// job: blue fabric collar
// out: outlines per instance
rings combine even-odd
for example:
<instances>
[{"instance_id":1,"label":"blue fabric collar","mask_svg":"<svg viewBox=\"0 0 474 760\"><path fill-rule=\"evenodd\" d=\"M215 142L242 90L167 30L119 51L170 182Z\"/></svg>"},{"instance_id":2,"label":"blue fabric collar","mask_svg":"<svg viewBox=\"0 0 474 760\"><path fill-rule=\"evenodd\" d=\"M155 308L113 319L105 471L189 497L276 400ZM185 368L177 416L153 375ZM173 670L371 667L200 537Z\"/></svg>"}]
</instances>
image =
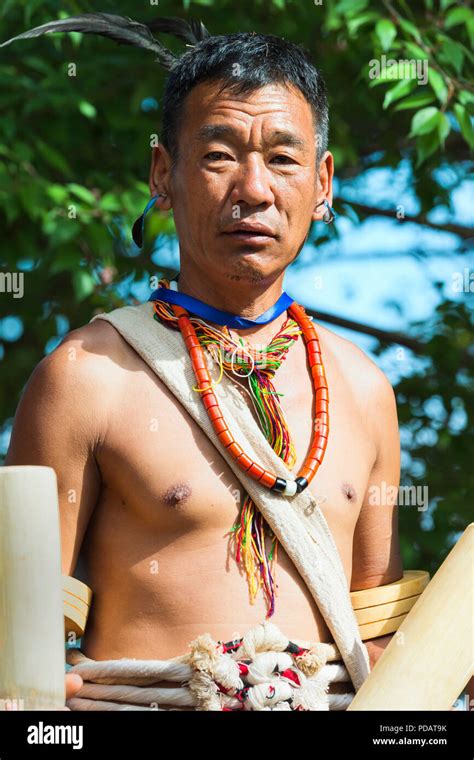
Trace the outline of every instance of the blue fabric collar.
<instances>
[{"instance_id":1,"label":"blue fabric collar","mask_svg":"<svg viewBox=\"0 0 474 760\"><path fill-rule=\"evenodd\" d=\"M151 295L148 300L153 301L158 300L181 306L191 313L211 322L237 329L243 329L267 324L274 320L290 306L294 301L284 290L276 303L254 320L235 315L215 308L200 300L178 291L164 287L158 287Z\"/></svg>"}]
</instances>

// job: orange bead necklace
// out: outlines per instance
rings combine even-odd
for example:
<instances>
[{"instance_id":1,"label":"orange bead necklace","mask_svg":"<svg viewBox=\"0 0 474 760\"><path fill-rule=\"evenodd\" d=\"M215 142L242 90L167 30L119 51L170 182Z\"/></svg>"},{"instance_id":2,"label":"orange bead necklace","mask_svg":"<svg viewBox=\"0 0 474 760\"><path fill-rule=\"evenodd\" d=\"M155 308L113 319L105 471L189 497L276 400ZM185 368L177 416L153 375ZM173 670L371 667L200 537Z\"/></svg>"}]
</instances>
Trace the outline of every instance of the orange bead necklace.
<instances>
[{"instance_id":1,"label":"orange bead necklace","mask_svg":"<svg viewBox=\"0 0 474 760\"><path fill-rule=\"evenodd\" d=\"M235 440L226 423L217 398L212 389L210 377L202 348L186 309L176 304L170 304L173 311L190 357L204 406L219 440L243 471L252 478L271 490L290 497L303 491L311 482L323 460L327 444L329 431L329 400L328 389L318 336L312 322L301 305L294 302L288 308L288 312L301 329L305 343L315 394L315 419L310 451L297 477L293 480L281 478L263 468L249 457Z\"/></svg>"}]
</instances>

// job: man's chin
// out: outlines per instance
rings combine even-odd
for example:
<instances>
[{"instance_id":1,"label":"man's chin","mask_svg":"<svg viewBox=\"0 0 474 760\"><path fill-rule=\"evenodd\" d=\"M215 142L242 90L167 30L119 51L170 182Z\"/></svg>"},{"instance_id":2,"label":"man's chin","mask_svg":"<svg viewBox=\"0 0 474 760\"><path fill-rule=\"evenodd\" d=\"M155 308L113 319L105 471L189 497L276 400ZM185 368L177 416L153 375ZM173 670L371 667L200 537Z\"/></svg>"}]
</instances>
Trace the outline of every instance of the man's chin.
<instances>
[{"instance_id":1,"label":"man's chin","mask_svg":"<svg viewBox=\"0 0 474 760\"><path fill-rule=\"evenodd\" d=\"M236 255L230 254L225 251L220 253L219 258L219 262L215 269L219 269L224 280L230 283L239 283L252 286L259 285L262 287L269 287L273 282L275 278L275 260L267 254L261 251L250 250Z\"/></svg>"}]
</instances>

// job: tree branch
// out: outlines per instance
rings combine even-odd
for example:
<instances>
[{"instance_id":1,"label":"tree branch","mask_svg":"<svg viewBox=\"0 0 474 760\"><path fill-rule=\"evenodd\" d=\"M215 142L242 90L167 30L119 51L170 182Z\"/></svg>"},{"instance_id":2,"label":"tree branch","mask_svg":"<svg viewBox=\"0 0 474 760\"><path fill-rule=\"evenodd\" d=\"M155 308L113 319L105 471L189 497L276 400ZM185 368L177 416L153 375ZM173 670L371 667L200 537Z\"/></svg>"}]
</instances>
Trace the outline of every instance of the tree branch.
<instances>
[{"instance_id":1,"label":"tree branch","mask_svg":"<svg viewBox=\"0 0 474 760\"><path fill-rule=\"evenodd\" d=\"M443 224L432 222L427 219L426 214L412 215L405 215L401 220L397 216L397 212L392 210L375 207L351 201L340 197L338 200L369 216L381 216L422 225L440 231L449 232L467 239L474 237L474 229L463 225L449 223Z\"/></svg>"},{"instance_id":2,"label":"tree branch","mask_svg":"<svg viewBox=\"0 0 474 760\"><path fill-rule=\"evenodd\" d=\"M385 343L402 345L410 349L419 354L424 354L424 343L418 340L401 333L389 331L362 323L358 322L325 312L313 310L305 306L306 313L316 319L364 334L370 335Z\"/></svg>"}]
</instances>

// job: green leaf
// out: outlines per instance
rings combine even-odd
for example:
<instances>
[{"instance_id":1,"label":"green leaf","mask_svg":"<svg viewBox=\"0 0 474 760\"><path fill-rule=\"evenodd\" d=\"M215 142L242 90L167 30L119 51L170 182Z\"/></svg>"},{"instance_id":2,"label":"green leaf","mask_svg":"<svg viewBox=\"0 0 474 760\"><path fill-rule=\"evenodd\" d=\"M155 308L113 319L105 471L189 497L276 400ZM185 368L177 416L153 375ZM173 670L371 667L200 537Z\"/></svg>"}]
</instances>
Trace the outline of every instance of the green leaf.
<instances>
[{"instance_id":1,"label":"green leaf","mask_svg":"<svg viewBox=\"0 0 474 760\"><path fill-rule=\"evenodd\" d=\"M417 140L417 147L418 157L422 161L440 146L444 146L444 142L451 129L450 123L446 115L435 108L430 107L418 112L413 118L411 136L417 134L419 138L427 136L425 140ZM436 139L431 135L436 134Z\"/></svg>"},{"instance_id":2,"label":"green leaf","mask_svg":"<svg viewBox=\"0 0 474 760\"><path fill-rule=\"evenodd\" d=\"M458 95L458 100L459 100L461 104L465 105L469 103L474 103L474 93L471 92L467 90L461 90Z\"/></svg>"},{"instance_id":3,"label":"green leaf","mask_svg":"<svg viewBox=\"0 0 474 760\"><path fill-rule=\"evenodd\" d=\"M80 229L78 225L73 220L62 217L57 213L57 209L53 209L44 217L42 224L42 232L49 237L48 244L52 247L65 243L72 240L77 237Z\"/></svg>"},{"instance_id":4,"label":"green leaf","mask_svg":"<svg viewBox=\"0 0 474 760\"><path fill-rule=\"evenodd\" d=\"M367 23L371 23L379 18L378 14L374 12L369 12L347 20L347 26L349 33L351 36L357 33L360 28Z\"/></svg>"},{"instance_id":5,"label":"green leaf","mask_svg":"<svg viewBox=\"0 0 474 760\"><path fill-rule=\"evenodd\" d=\"M285 0L273 0L273 5L279 9L282 10L284 10L286 6L286 4Z\"/></svg>"},{"instance_id":6,"label":"green leaf","mask_svg":"<svg viewBox=\"0 0 474 760\"><path fill-rule=\"evenodd\" d=\"M74 246L62 246L56 248L54 257L49 268L49 273L52 275L64 271L72 271L79 268L80 262L82 257L78 248Z\"/></svg>"},{"instance_id":7,"label":"green leaf","mask_svg":"<svg viewBox=\"0 0 474 760\"><path fill-rule=\"evenodd\" d=\"M387 52L390 48L397 34L396 28L392 21L386 19L382 19L376 24L375 31L380 41L383 50Z\"/></svg>"},{"instance_id":8,"label":"green leaf","mask_svg":"<svg viewBox=\"0 0 474 760\"><path fill-rule=\"evenodd\" d=\"M133 184L133 186L137 192L144 197L139 199L145 202L149 199L149 188L148 184L140 180L136 180Z\"/></svg>"},{"instance_id":9,"label":"green leaf","mask_svg":"<svg viewBox=\"0 0 474 760\"><path fill-rule=\"evenodd\" d=\"M462 69L465 54L463 46L444 35L438 35L438 39L441 44L441 48L438 58L443 62L454 67L455 71L459 75Z\"/></svg>"},{"instance_id":10,"label":"green leaf","mask_svg":"<svg viewBox=\"0 0 474 760\"><path fill-rule=\"evenodd\" d=\"M97 113L96 109L94 105L86 101L81 100L78 105L79 111L86 117L91 119L95 117Z\"/></svg>"},{"instance_id":11,"label":"green leaf","mask_svg":"<svg viewBox=\"0 0 474 760\"><path fill-rule=\"evenodd\" d=\"M428 93L423 93L425 94L414 95L401 101L400 103L395 106L394 111L398 111L403 110L414 108L419 108L427 105L432 102L433 102L434 98L432 94Z\"/></svg>"},{"instance_id":12,"label":"green leaf","mask_svg":"<svg viewBox=\"0 0 474 760\"><path fill-rule=\"evenodd\" d=\"M440 0L440 8L443 12L445 10L457 0Z\"/></svg>"},{"instance_id":13,"label":"green leaf","mask_svg":"<svg viewBox=\"0 0 474 760\"><path fill-rule=\"evenodd\" d=\"M404 46L409 50L415 58L428 59L429 57L428 53L422 48L414 43L407 41Z\"/></svg>"},{"instance_id":14,"label":"green leaf","mask_svg":"<svg viewBox=\"0 0 474 760\"><path fill-rule=\"evenodd\" d=\"M431 155L437 150L440 144L440 139L437 129L428 134L419 136L416 141L417 155L417 160L416 169Z\"/></svg>"},{"instance_id":15,"label":"green leaf","mask_svg":"<svg viewBox=\"0 0 474 760\"><path fill-rule=\"evenodd\" d=\"M399 81L396 85L386 92L383 104L383 108L386 109L392 103L410 93L416 86L416 80L403 80Z\"/></svg>"},{"instance_id":16,"label":"green leaf","mask_svg":"<svg viewBox=\"0 0 474 760\"><path fill-rule=\"evenodd\" d=\"M415 39L419 42L421 42L421 35L417 27L411 22L403 18L399 18L399 23L401 27L404 31Z\"/></svg>"},{"instance_id":17,"label":"green leaf","mask_svg":"<svg viewBox=\"0 0 474 760\"><path fill-rule=\"evenodd\" d=\"M33 154L32 147L28 144L17 142L15 146L15 151L16 159L22 161L29 162L33 159Z\"/></svg>"},{"instance_id":18,"label":"green leaf","mask_svg":"<svg viewBox=\"0 0 474 760\"><path fill-rule=\"evenodd\" d=\"M53 200L56 205L60 206L64 205L68 196L68 191L64 186L57 184L53 184L48 186L46 191L48 196Z\"/></svg>"},{"instance_id":19,"label":"green leaf","mask_svg":"<svg viewBox=\"0 0 474 760\"><path fill-rule=\"evenodd\" d=\"M340 29L344 26L344 22L342 18L336 12L334 6L329 6L325 17L323 22L323 26L326 32L331 32Z\"/></svg>"},{"instance_id":20,"label":"green leaf","mask_svg":"<svg viewBox=\"0 0 474 760\"><path fill-rule=\"evenodd\" d=\"M17 4L18 0L4 0L4 1L0 10L0 16L4 16L8 14L11 8L12 8Z\"/></svg>"},{"instance_id":21,"label":"green leaf","mask_svg":"<svg viewBox=\"0 0 474 760\"><path fill-rule=\"evenodd\" d=\"M116 212L120 211L122 207L119 198L115 194L111 193L107 193L100 199L100 206L102 210L112 212Z\"/></svg>"},{"instance_id":22,"label":"green leaf","mask_svg":"<svg viewBox=\"0 0 474 760\"><path fill-rule=\"evenodd\" d=\"M69 183L67 186L69 190L81 200L87 204L91 206L95 206L97 202L95 197L92 192L83 186L75 183Z\"/></svg>"},{"instance_id":23,"label":"green leaf","mask_svg":"<svg viewBox=\"0 0 474 760\"><path fill-rule=\"evenodd\" d=\"M438 116L439 112L437 108L433 107L427 107L416 113L413 117L409 137L426 134L435 129L438 123Z\"/></svg>"},{"instance_id":24,"label":"green leaf","mask_svg":"<svg viewBox=\"0 0 474 760\"><path fill-rule=\"evenodd\" d=\"M448 89L442 76L439 72L430 67L428 71L428 79L431 86L436 96L441 103L446 102L448 94Z\"/></svg>"},{"instance_id":25,"label":"green leaf","mask_svg":"<svg viewBox=\"0 0 474 760\"><path fill-rule=\"evenodd\" d=\"M471 47L474 47L474 18L467 21L466 22L466 27L470 42Z\"/></svg>"},{"instance_id":26,"label":"green leaf","mask_svg":"<svg viewBox=\"0 0 474 760\"><path fill-rule=\"evenodd\" d=\"M105 223L95 221L95 223L89 225L83 232L82 237L87 243L92 255L103 263L104 259L102 252L106 253L107 250L110 249L111 243L111 235Z\"/></svg>"},{"instance_id":27,"label":"green leaf","mask_svg":"<svg viewBox=\"0 0 474 760\"><path fill-rule=\"evenodd\" d=\"M43 5L44 0L28 0L25 10L24 19L25 17L25 25L30 27L31 23L31 18L36 9L42 5Z\"/></svg>"},{"instance_id":28,"label":"green leaf","mask_svg":"<svg viewBox=\"0 0 474 760\"><path fill-rule=\"evenodd\" d=\"M45 76L49 76L51 73L51 66L42 59L35 56L23 56L23 63L38 71Z\"/></svg>"},{"instance_id":29,"label":"green leaf","mask_svg":"<svg viewBox=\"0 0 474 760\"><path fill-rule=\"evenodd\" d=\"M457 103L454 106L454 112L463 136L466 140L470 147L474 149L474 128L472 124L471 118L465 107Z\"/></svg>"},{"instance_id":30,"label":"green leaf","mask_svg":"<svg viewBox=\"0 0 474 760\"><path fill-rule=\"evenodd\" d=\"M335 7L336 13L350 17L354 17L362 11L366 9L367 5L369 4L369 0L340 0Z\"/></svg>"},{"instance_id":31,"label":"green leaf","mask_svg":"<svg viewBox=\"0 0 474 760\"><path fill-rule=\"evenodd\" d=\"M445 140L451 129L451 126L449 120L445 114L440 112L438 120L438 133L440 140L441 146L444 147Z\"/></svg>"},{"instance_id":32,"label":"green leaf","mask_svg":"<svg viewBox=\"0 0 474 760\"><path fill-rule=\"evenodd\" d=\"M466 7L459 7L450 10L447 14L445 19L444 26L447 30L470 19L473 17L472 11Z\"/></svg>"},{"instance_id":33,"label":"green leaf","mask_svg":"<svg viewBox=\"0 0 474 760\"><path fill-rule=\"evenodd\" d=\"M86 298L94 291L96 284L94 279L90 273L84 270L80 269L73 272L72 279L73 287L77 302L80 302Z\"/></svg>"},{"instance_id":34,"label":"green leaf","mask_svg":"<svg viewBox=\"0 0 474 760\"><path fill-rule=\"evenodd\" d=\"M39 139L36 142L36 147L38 151L49 164L63 174L71 176L73 172L70 166L64 157L50 145Z\"/></svg>"},{"instance_id":35,"label":"green leaf","mask_svg":"<svg viewBox=\"0 0 474 760\"><path fill-rule=\"evenodd\" d=\"M71 39L73 44L76 48L80 46L82 40L83 34L79 32L72 32L70 33Z\"/></svg>"}]
</instances>

